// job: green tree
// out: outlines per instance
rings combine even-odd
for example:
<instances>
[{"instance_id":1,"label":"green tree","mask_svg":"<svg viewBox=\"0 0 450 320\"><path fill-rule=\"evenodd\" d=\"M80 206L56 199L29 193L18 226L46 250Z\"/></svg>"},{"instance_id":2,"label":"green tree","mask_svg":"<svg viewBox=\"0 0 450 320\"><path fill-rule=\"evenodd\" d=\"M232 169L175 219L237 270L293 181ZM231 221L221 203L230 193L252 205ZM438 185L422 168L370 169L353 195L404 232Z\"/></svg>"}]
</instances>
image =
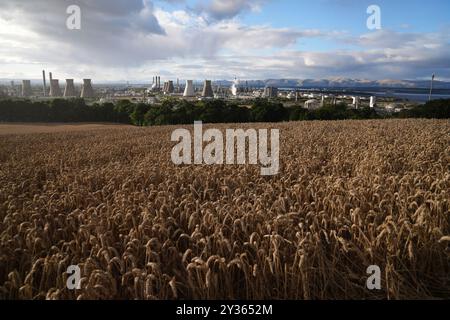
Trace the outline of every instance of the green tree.
<instances>
[{"instance_id":1,"label":"green tree","mask_svg":"<svg viewBox=\"0 0 450 320\"><path fill-rule=\"evenodd\" d=\"M279 122L289 120L289 113L287 109L280 103L270 101L266 99L256 99L253 105L251 110L253 121L258 122Z\"/></svg>"},{"instance_id":2,"label":"green tree","mask_svg":"<svg viewBox=\"0 0 450 320\"><path fill-rule=\"evenodd\" d=\"M145 123L145 115L149 110L150 109L149 105L143 103L139 103L135 105L134 110L130 117L132 121L133 124L139 126L143 126Z\"/></svg>"}]
</instances>

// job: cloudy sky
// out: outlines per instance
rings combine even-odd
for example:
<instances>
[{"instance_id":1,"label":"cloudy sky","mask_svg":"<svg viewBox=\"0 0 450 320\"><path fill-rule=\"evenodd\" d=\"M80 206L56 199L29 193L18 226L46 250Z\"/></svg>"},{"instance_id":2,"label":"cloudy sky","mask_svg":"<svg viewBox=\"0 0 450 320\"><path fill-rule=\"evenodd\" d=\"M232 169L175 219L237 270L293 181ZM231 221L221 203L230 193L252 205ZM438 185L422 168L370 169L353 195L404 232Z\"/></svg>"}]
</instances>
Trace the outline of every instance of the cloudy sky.
<instances>
[{"instance_id":1,"label":"cloudy sky","mask_svg":"<svg viewBox=\"0 0 450 320\"><path fill-rule=\"evenodd\" d=\"M165 79L232 79L236 77L243 79L298 78L424 79L435 72L440 80L450 80L450 1L445 0L237 0L0 0L0 78L38 79L42 69L51 70L57 78L92 78L96 81L151 81L152 75L159 74ZM381 8L381 30L368 30L366 22L369 16L366 9L374 3ZM78 5L81 10L81 30L69 30L65 24L70 15L65 12L70 5Z\"/></svg>"}]
</instances>

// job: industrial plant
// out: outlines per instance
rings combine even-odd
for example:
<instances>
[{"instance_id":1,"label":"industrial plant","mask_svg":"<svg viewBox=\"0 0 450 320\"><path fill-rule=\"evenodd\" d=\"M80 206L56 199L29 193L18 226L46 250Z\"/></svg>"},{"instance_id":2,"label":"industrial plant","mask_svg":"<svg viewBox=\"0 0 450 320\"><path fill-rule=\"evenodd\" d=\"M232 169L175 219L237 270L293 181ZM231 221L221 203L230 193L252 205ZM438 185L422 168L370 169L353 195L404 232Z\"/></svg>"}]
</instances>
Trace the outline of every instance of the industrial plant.
<instances>
[{"instance_id":1,"label":"industrial plant","mask_svg":"<svg viewBox=\"0 0 450 320\"><path fill-rule=\"evenodd\" d=\"M232 101L243 106L249 101L259 98L281 101L285 106L299 106L308 110L316 110L325 106L333 106L344 104L349 108L354 109L369 108L386 113L394 113L399 112L408 107L408 104L388 97L376 97L375 95L362 93L309 88L279 88L269 81L265 82L250 81L254 85L250 85L248 80L242 80L235 78L231 81L223 80L204 80L200 81L191 79L183 80L177 79L164 79L163 83L160 75L153 75L150 84L110 84L97 84L95 89L90 78L78 81L72 78L65 79L65 84L61 84L59 79L53 77L53 73L42 70L42 81L23 79L20 88L12 80L10 86L2 89L2 96L21 97L34 100L83 98L89 103L97 102L102 103L110 102L114 103L121 100L128 100L134 103L158 104L166 98L182 99L192 101L218 99Z\"/></svg>"},{"instance_id":2,"label":"industrial plant","mask_svg":"<svg viewBox=\"0 0 450 320\"><path fill-rule=\"evenodd\" d=\"M32 99L40 99L45 98L49 99L54 98L74 98L78 97L88 99L94 99L97 97L94 89L92 85L91 79L83 79L82 84L77 87L74 79L65 79L64 91L61 87L60 80L53 77L52 71L48 73L48 79L45 69L42 72L42 85L37 85L37 82L28 79L22 80L21 88L18 91L13 80L5 95L12 97L22 97Z\"/></svg>"}]
</instances>

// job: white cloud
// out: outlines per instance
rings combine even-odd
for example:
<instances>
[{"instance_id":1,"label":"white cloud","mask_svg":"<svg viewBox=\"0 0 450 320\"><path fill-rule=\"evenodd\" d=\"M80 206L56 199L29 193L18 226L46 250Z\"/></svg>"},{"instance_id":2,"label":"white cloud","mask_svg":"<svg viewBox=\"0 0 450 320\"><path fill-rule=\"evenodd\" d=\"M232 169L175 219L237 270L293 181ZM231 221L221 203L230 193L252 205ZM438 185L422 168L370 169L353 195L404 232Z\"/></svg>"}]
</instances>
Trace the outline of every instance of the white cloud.
<instances>
[{"instance_id":1,"label":"white cloud","mask_svg":"<svg viewBox=\"0 0 450 320\"><path fill-rule=\"evenodd\" d=\"M382 30L358 36L352 36L338 31L302 30L291 28L275 28L269 25L244 25L236 17L241 11L254 10L261 1L232 1L227 4L216 0L204 4L209 11L176 10L172 12L164 11L148 0L103 0L90 1L86 0L1 0L0 5L0 60L3 64L1 78L12 76L38 78L42 68L50 68L61 77L88 77L100 80L146 80L156 73L175 78L220 79L238 77L246 79L283 78L318 78L338 76L368 78L419 78L434 72L440 73L442 77L450 78L450 52L449 35L445 33L413 33ZM65 28L66 6L75 3L81 6L83 19L81 31L70 31ZM300 51L297 45L300 39L312 39L334 43L334 49L320 51ZM213 24L209 20L212 14L216 16Z\"/></svg>"}]
</instances>

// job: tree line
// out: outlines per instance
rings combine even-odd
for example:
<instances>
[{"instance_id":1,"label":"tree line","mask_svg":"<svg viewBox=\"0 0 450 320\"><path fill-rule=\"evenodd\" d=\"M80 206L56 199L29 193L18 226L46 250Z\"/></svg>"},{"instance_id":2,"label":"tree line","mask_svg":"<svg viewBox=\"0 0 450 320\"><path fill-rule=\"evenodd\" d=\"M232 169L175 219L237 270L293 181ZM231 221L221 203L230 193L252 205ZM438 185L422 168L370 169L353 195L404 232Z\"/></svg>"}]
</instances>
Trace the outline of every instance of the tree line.
<instances>
[{"instance_id":1,"label":"tree line","mask_svg":"<svg viewBox=\"0 0 450 320\"><path fill-rule=\"evenodd\" d=\"M0 100L0 122L111 122L129 124L141 126L190 124L197 120L206 123L236 123L259 122L274 122L311 120L375 119L389 117L377 113L374 109L368 108L354 109L348 108L344 103L335 106L327 105L316 110L308 110L300 106L285 107L282 103L265 99L255 99L246 106L240 106L235 103L222 100L190 101L168 98L156 105L151 105L143 103L133 103L128 100L123 100L116 103L95 103L88 106L83 99L77 98L75 99L57 99L45 101L15 100ZM450 118L450 99L446 100L435 100L391 116L402 118Z\"/></svg>"}]
</instances>

